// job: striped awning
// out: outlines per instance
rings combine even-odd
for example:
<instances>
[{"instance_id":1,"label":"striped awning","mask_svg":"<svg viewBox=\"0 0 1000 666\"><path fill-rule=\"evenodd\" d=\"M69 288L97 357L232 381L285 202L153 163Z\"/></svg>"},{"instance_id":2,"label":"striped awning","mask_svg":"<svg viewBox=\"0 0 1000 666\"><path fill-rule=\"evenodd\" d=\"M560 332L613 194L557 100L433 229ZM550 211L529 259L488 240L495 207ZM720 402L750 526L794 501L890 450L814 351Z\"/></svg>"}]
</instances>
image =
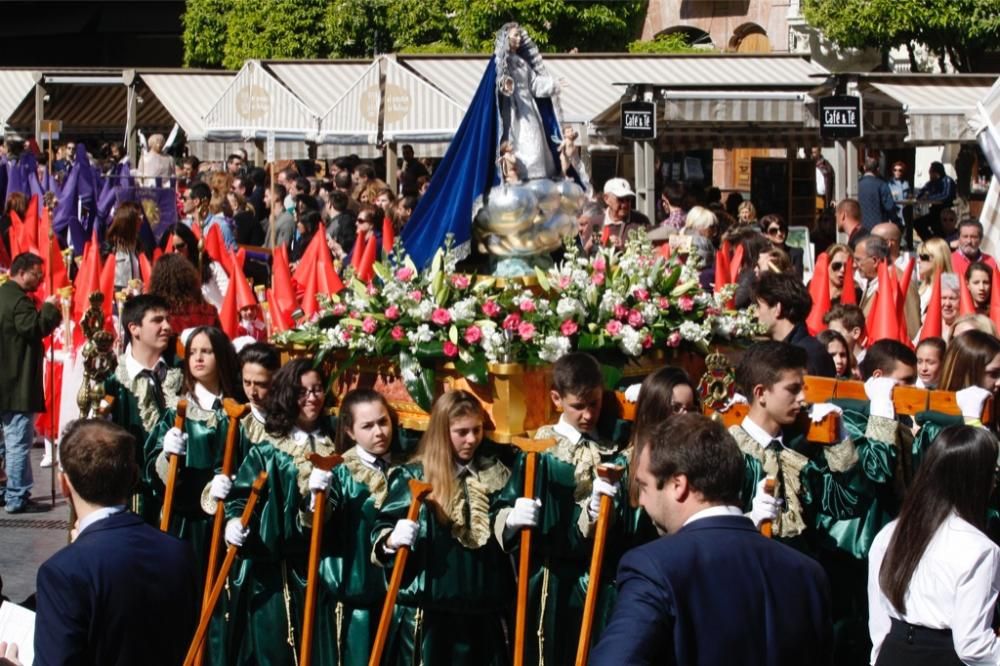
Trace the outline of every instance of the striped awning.
<instances>
[{"instance_id":1,"label":"striped awning","mask_svg":"<svg viewBox=\"0 0 1000 666\"><path fill-rule=\"evenodd\" d=\"M392 59L386 58L383 124L383 139L389 141L430 142L449 141L454 135L464 116L465 108Z\"/></svg>"},{"instance_id":2,"label":"striped awning","mask_svg":"<svg viewBox=\"0 0 1000 666\"><path fill-rule=\"evenodd\" d=\"M0 128L7 123L8 119L31 92L34 87L34 77L30 71L22 70L6 70L0 72Z\"/></svg>"},{"instance_id":3,"label":"striped awning","mask_svg":"<svg viewBox=\"0 0 1000 666\"><path fill-rule=\"evenodd\" d=\"M994 80L993 76L963 75L950 74L946 76L924 77L917 76L899 77L890 80L886 77L872 77L866 80L867 85L895 101L905 115L907 128L906 141L912 143L934 144L971 141L975 140L975 133L967 120L976 115L977 103L986 97Z\"/></svg>"},{"instance_id":4,"label":"striped awning","mask_svg":"<svg viewBox=\"0 0 1000 666\"><path fill-rule=\"evenodd\" d=\"M251 138L265 139L272 131L277 141L315 141L318 130L318 119L315 113L270 73L257 60L248 60L234 79L204 117L207 138L214 140L230 140Z\"/></svg>"},{"instance_id":5,"label":"striped awning","mask_svg":"<svg viewBox=\"0 0 1000 666\"><path fill-rule=\"evenodd\" d=\"M377 58L365 70L361 75L334 103L322 116L320 122L320 143L327 143L357 145L375 145L378 134L378 118L380 98L380 64Z\"/></svg>"},{"instance_id":6,"label":"striped awning","mask_svg":"<svg viewBox=\"0 0 1000 666\"><path fill-rule=\"evenodd\" d=\"M717 123L726 124L790 124L817 127L817 120L807 107L813 103L806 93L786 92L756 93L752 92L703 91L664 91L661 105L663 112L662 120L665 126L692 124L701 125Z\"/></svg>"},{"instance_id":7,"label":"striped awning","mask_svg":"<svg viewBox=\"0 0 1000 666\"><path fill-rule=\"evenodd\" d=\"M68 135L125 133L127 117L127 88L124 83L116 84L104 82L97 84L88 84L81 77L78 83L43 83L48 99L44 107L45 119L62 120L62 134ZM136 90L143 103L138 106L137 126L148 134L153 131L164 132L172 128L174 120L164 107L145 85L137 85ZM35 124L35 106L33 96L24 99L7 121L10 126L21 132L33 133Z\"/></svg>"},{"instance_id":8,"label":"striped awning","mask_svg":"<svg viewBox=\"0 0 1000 666\"><path fill-rule=\"evenodd\" d=\"M372 63L367 60L335 60L333 61L263 61L264 66L279 79L281 83L293 93L318 116L330 109L365 72Z\"/></svg>"},{"instance_id":9,"label":"striped awning","mask_svg":"<svg viewBox=\"0 0 1000 666\"><path fill-rule=\"evenodd\" d=\"M140 73L141 79L186 134L189 142L203 140L207 134L203 117L233 81L234 75L230 72Z\"/></svg>"}]
</instances>

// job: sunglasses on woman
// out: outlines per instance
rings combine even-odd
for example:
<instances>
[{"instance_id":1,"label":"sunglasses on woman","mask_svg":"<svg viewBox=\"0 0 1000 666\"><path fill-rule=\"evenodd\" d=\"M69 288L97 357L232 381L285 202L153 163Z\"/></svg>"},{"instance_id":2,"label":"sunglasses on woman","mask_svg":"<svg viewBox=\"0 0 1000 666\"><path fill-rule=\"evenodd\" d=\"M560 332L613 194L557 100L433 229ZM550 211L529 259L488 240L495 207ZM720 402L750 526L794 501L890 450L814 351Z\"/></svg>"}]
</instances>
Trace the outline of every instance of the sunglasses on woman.
<instances>
[{"instance_id":1,"label":"sunglasses on woman","mask_svg":"<svg viewBox=\"0 0 1000 666\"><path fill-rule=\"evenodd\" d=\"M919 254L918 257L920 261L929 261L933 258L928 254Z\"/></svg>"},{"instance_id":2,"label":"sunglasses on woman","mask_svg":"<svg viewBox=\"0 0 1000 666\"><path fill-rule=\"evenodd\" d=\"M766 233L770 236L775 236L780 234L784 236L785 232L782 228L778 227L772 227L767 229Z\"/></svg>"},{"instance_id":3,"label":"sunglasses on woman","mask_svg":"<svg viewBox=\"0 0 1000 666\"><path fill-rule=\"evenodd\" d=\"M835 271L835 272L839 271L845 267L845 262L838 261L836 262L832 262L830 265L831 270Z\"/></svg>"}]
</instances>

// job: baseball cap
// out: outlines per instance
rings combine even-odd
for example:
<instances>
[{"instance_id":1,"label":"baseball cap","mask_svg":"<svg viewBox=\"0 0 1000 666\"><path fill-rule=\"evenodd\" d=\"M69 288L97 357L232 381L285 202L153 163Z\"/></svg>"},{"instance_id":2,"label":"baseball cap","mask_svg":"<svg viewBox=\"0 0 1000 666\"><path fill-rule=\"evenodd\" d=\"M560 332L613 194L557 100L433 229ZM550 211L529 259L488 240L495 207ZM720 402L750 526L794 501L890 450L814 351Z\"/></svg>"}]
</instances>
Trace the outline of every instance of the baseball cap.
<instances>
[{"instance_id":1,"label":"baseball cap","mask_svg":"<svg viewBox=\"0 0 1000 666\"><path fill-rule=\"evenodd\" d=\"M623 178L612 178L605 183L603 191L606 194L611 194L619 198L632 197L636 196L627 180Z\"/></svg>"}]
</instances>

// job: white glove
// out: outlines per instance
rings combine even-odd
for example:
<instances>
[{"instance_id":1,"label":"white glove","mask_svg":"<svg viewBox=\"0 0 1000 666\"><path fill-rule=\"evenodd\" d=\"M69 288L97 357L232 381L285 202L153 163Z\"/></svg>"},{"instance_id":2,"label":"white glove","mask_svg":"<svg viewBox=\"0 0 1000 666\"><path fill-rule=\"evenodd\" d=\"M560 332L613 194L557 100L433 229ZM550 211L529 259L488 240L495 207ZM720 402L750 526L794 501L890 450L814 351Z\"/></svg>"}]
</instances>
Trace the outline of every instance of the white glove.
<instances>
[{"instance_id":1,"label":"white glove","mask_svg":"<svg viewBox=\"0 0 1000 666\"><path fill-rule=\"evenodd\" d=\"M227 544L239 547L243 546L249 533L249 528L243 527L239 518L232 518L226 523L225 534L225 540Z\"/></svg>"},{"instance_id":2,"label":"white glove","mask_svg":"<svg viewBox=\"0 0 1000 666\"><path fill-rule=\"evenodd\" d=\"M734 406L738 404L745 405L749 405L749 402L747 398L738 392L734 392L733 396L730 399L725 406L718 410L720 413L724 413Z\"/></svg>"},{"instance_id":3,"label":"white glove","mask_svg":"<svg viewBox=\"0 0 1000 666\"><path fill-rule=\"evenodd\" d=\"M977 420L981 418L984 405L987 399L992 395L990 391L977 386L971 386L956 392L956 399L964 419Z\"/></svg>"},{"instance_id":4,"label":"white glove","mask_svg":"<svg viewBox=\"0 0 1000 666\"><path fill-rule=\"evenodd\" d=\"M628 387L624 392L624 396L627 401L631 403L637 403L640 393L641 388L641 384L633 384Z\"/></svg>"},{"instance_id":5,"label":"white glove","mask_svg":"<svg viewBox=\"0 0 1000 666\"><path fill-rule=\"evenodd\" d=\"M842 414L843 410L833 403L814 403L809 410L809 415L811 420L816 423L820 422L830 414Z\"/></svg>"},{"instance_id":6,"label":"white glove","mask_svg":"<svg viewBox=\"0 0 1000 666\"><path fill-rule=\"evenodd\" d=\"M588 514L592 520L596 520L599 512L601 499L602 496L607 496L613 499L617 495L619 488L619 483L612 484L597 476L593 481L592 492L588 507Z\"/></svg>"},{"instance_id":7,"label":"white glove","mask_svg":"<svg viewBox=\"0 0 1000 666\"><path fill-rule=\"evenodd\" d=\"M384 545L386 552L393 553L401 547L405 546L412 549L416 541L419 530L419 526L417 522L405 519L400 519L396 524L386 541Z\"/></svg>"},{"instance_id":8,"label":"white glove","mask_svg":"<svg viewBox=\"0 0 1000 666\"><path fill-rule=\"evenodd\" d=\"M232 488L233 482L231 478L223 474L218 474L213 477L210 487L209 494L214 500L222 501L226 499Z\"/></svg>"},{"instance_id":9,"label":"white glove","mask_svg":"<svg viewBox=\"0 0 1000 666\"><path fill-rule=\"evenodd\" d=\"M331 471L318 469L314 468L310 473L309 482L309 488L311 492L310 501L310 511L314 511L315 507L315 503L316 493L321 492L326 492L329 488L333 478L333 474Z\"/></svg>"},{"instance_id":10,"label":"white glove","mask_svg":"<svg viewBox=\"0 0 1000 666\"><path fill-rule=\"evenodd\" d=\"M164 436L163 443L163 450L166 454L170 454L182 456L186 456L186 447L188 439L188 435L176 427L172 427Z\"/></svg>"},{"instance_id":11,"label":"white glove","mask_svg":"<svg viewBox=\"0 0 1000 666\"><path fill-rule=\"evenodd\" d=\"M328 470L323 470L315 468L310 472L309 483L309 490L312 492L324 492L328 490L333 478L333 472Z\"/></svg>"},{"instance_id":12,"label":"white glove","mask_svg":"<svg viewBox=\"0 0 1000 666\"><path fill-rule=\"evenodd\" d=\"M891 419L895 418L894 405L892 399L894 387L899 383L898 380L890 377L870 377L864 384L865 392L870 402L870 415L883 417Z\"/></svg>"},{"instance_id":13,"label":"white glove","mask_svg":"<svg viewBox=\"0 0 1000 666\"><path fill-rule=\"evenodd\" d=\"M513 530L537 527L539 520L539 516L542 503L540 499L531 499L522 497L517 499L512 511L508 515L506 520L505 527Z\"/></svg>"},{"instance_id":14,"label":"white glove","mask_svg":"<svg viewBox=\"0 0 1000 666\"><path fill-rule=\"evenodd\" d=\"M750 513L750 517L756 527L759 527L762 522L776 519L783 503L778 499L766 493L764 488L767 480L766 478L757 483L755 494L752 501L752 508Z\"/></svg>"}]
</instances>

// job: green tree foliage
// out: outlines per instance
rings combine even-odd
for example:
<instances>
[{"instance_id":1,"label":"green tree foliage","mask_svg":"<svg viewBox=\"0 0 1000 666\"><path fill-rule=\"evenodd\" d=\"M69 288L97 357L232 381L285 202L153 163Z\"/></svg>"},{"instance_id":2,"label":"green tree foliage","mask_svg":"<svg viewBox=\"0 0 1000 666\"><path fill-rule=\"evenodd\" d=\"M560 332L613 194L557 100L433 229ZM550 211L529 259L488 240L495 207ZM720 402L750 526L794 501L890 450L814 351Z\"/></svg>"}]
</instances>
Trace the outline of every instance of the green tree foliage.
<instances>
[{"instance_id":1,"label":"green tree foliage","mask_svg":"<svg viewBox=\"0 0 1000 666\"><path fill-rule=\"evenodd\" d=\"M691 46L687 35L680 33L672 33L670 34L662 34L650 41L633 41L628 46L629 52L651 54L674 53L701 52L702 50Z\"/></svg>"},{"instance_id":2,"label":"green tree foliage","mask_svg":"<svg viewBox=\"0 0 1000 666\"><path fill-rule=\"evenodd\" d=\"M184 65L191 67L218 67L222 65L223 50L226 42L226 25L225 18L229 3L225 0L188 0L185 13L182 18L184 27L183 37L184 51Z\"/></svg>"},{"instance_id":3,"label":"green tree foliage","mask_svg":"<svg viewBox=\"0 0 1000 666\"><path fill-rule=\"evenodd\" d=\"M876 48L886 55L892 47L903 46L912 50L917 43L925 44L939 55L943 62L946 57L959 71L972 71L978 59L986 49L995 49L1000 39L1000 0L804 0L803 12L807 21L841 46L849 48Z\"/></svg>"},{"instance_id":4,"label":"green tree foliage","mask_svg":"<svg viewBox=\"0 0 1000 666\"><path fill-rule=\"evenodd\" d=\"M648 0L413 0L188 0L184 21L185 62L190 66L220 66L238 68L246 58L293 58L370 57L376 53L399 52L453 53L458 52L486 53L492 50L495 33L506 21L522 22L542 51L624 51L640 31Z\"/></svg>"},{"instance_id":5,"label":"green tree foliage","mask_svg":"<svg viewBox=\"0 0 1000 666\"><path fill-rule=\"evenodd\" d=\"M233 0L226 16L226 41L223 51L223 65L229 68L239 68L245 60L250 58L269 59L304 59L325 57L327 53L325 32L323 28L328 0Z\"/></svg>"}]
</instances>

